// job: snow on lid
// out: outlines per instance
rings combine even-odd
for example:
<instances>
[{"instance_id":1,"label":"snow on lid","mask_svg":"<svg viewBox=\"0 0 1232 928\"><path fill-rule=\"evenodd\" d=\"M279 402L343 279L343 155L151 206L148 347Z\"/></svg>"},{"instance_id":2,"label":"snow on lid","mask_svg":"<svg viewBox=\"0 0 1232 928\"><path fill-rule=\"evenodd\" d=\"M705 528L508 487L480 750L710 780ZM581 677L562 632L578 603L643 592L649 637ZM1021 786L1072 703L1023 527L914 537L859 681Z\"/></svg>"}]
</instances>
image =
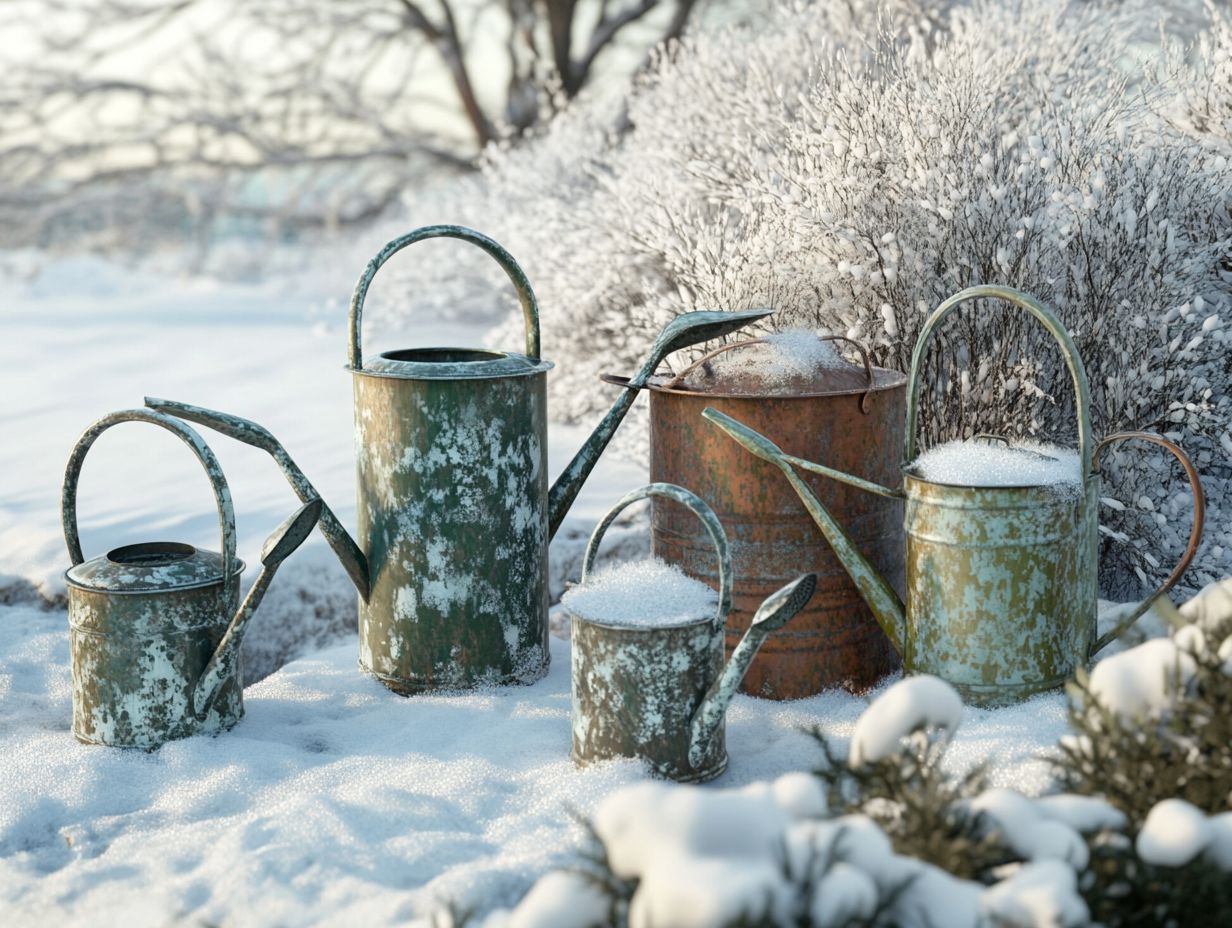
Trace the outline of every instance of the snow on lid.
<instances>
[{"instance_id":1,"label":"snow on lid","mask_svg":"<svg viewBox=\"0 0 1232 928\"><path fill-rule=\"evenodd\" d=\"M912 472L923 479L940 484L985 487L1054 486L1060 492L1077 492L1082 485L1080 460L1078 452L1058 446L1025 442L1006 445L1000 442L974 441L953 441L931 448L918 457L912 466Z\"/></svg>"},{"instance_id":2,"label":"snow on lid","mask_svg":"<svg viewBox=\"0 0 1232 928\"><path fill-rule=\"evenodd\" d=\"M657 558L650 558L621 563L601 569L563 595L562 604L573 614L587 620L628 627L665 627L713 617L717 604L717 594L704 583L686 576L680 569Z\"/></svg>"},{"instance_id":3,"label":"snow on lid","mask_svg":"<svg viewBox=\"0 0 1232 928\"><path fill-rule=\"evenodd\" d=\"M952 686L935 676L921 675L904 679L892 685L869 706L856 723L849 748L849 762L854 768L890 756L899 750L900 740L920 728L936 726L945 729L951 736L961 720L963 706L960 698Z\"/></svg>"},{"instance_id":4,"label":"snow on lid","mask_svg":"<svg viewBox=\"0 0 1232 928\"><path fill-rule=\"evenodd\" d=\"M812 392L828 389L854 389L865 384L866 376L863 370L847 361L831 341L822 341L816 333L805 329L793 329L765 336L757 343L733 349L711 360L709 373L700 368L691 373L684 384L688 388L706 390L718 388L763 393Z\"/></svg>"}]
</instances>

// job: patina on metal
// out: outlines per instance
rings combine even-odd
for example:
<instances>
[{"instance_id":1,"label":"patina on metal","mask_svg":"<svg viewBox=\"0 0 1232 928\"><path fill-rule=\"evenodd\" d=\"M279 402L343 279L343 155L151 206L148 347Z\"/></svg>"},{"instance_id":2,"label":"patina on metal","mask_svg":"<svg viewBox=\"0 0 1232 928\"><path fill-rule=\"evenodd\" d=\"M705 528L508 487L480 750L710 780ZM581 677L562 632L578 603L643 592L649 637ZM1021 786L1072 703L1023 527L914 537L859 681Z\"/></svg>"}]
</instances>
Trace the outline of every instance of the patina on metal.
<instances>
[{"instance_id":1,"label":"patina on metal","mask_svg":"<svg viewBox=\"0 0 1232 928\"><path fill-rule=\"evenodd\" d=\"M1169 449L1185 467L1195 498L1195 517L1189 548L1167 582L1105 636L1097 638L1097 572L1099 476L1090 420L1089 391L1084 367L1072 340L1051 311L1033 297L1008 287L982 286L965 289L944 302L926 321L913 354L908 394L902 488L894 489L789 454L758 432L713 408L702 414L756 456L779 467L802 500L903 659L905 672L934 674L953 684L967 701L979 705L1007 704L1060 685L1101 648L1123 632L1184 573L1201 537L1204 497L1193 466L1178 447L1149 432L1110 436L1104 443L1141 437ZM1079 453L1083 483L1071 496L1043 486L988 487L956 486L924 480L914 469L921 372L930 337L939 324L963 302L983 298L1001 299L1034 315L1061 346L1076 394ZM905 605L885 577L864 557L846 530L801 477L800 471L817 473L885 498L905 500L907 595Z\"/></svg>"},{"instance_id":2,"label":"patina on metal","mask_svg":"<svg viewBox=\"0 0 1232 928\"><path fill-rule=\"evenodd\" d=\"M553 364L541 359L538 304L524 271L504 248L481 233L455 225L423 227L390 242L366 265L350 302L348 362L354 385L358 498L358 545L327 508L323 513L321 529L359 590L360 667L403 695L431 689L534 682L548 670L548 543L638 392L627 388L551 489L547 482L546 374ZM365 361L361 341L362 309L373 278L390 257L411 244L436 237L456 238L481 248L506 272L518 295L525 323L525 353L458 348L424 348L387 351ZM300 498L317 493L274 436L257 424L224 413L164 400L146 399L147 405L214 428L272 454ZM731 332L767 313L700 312L682 315L668 324L656 340L643 371L647 377L667 353Z\"/></svg>"},{"instance_id":3,"label":"patina on metal","mask_svg":"<svg viewBox=\"0 0 1232 928\"><path fill-rule=\"evenodd\" d=\"M717 562L718 602L715 615L701 615L670 624L626 625L606 622L571 611L572 669L572 756L578 766L619 757L641 757L660 775L682 782L704 782L719 776L727 767L724 725L726 711L756 653L771 632L783 626L806 604L816 585L815 575L800 576L763 602L728 664L723 668L723 628L731 605L732 585L731 561L724 531L716 515L698 496L678 486L656 482L623 496L595 529L586 551L581 582L585 584L592 570L604 533L621 511L634 502L651 497L674 500L697 518L712 543Z\"/></svg>"},{"instance_id":4,"label":"patina on metal","mask_svg":"<svg viewBox=\"0 0 1232 928\"><path fill-rule=\"evenodd\" d=\"M316 523L321 501L311 500L281 525L268 540L262 553L263 569L241 606L238 583L245 565L236 555L235 520L228 486L215 455L194 430L171 416L143 409L115 412L97 421L82 434L70 455L62 489L62 523L72 566L66 573L73 679L73 733L80 742L153 749L169 740L227 730L243 716L240 642L280 562L302 542ZM114 425L130 421L146 422L169 430L187 444L201 463L213 489L220 522L221 552L203 551L186 544L161 542L127 545L85 562L79 539L76 508L77 486L85 455L101 433Z\"/></svg>"},{"instance_id":5,"label":"patina on metal","mask_svg":"<svg viewBox=\"0 0 1232 928\"><path fill-rule=\"evenodd\" d=\"M879 482L892 482L898 473L906 400L906 376L873 366L863 345L830 335L822 340L848 342L857 348L862 365L823 369L771 388L748 377L716 376L708 364L717 354L761 343L760 338L732 343L710 352L674 376L657 375L645 383L650 395L650 479L687 485L717 512L731 540L734 574L733 607L727 621L727 649L734 650L764 598L802 570L816 572L819 589L791 626L768 640L744 679L743 691L765 698L796 700L840 685L862 691L899 665L897 654L825 538L792 488L781 480L774 465L745 453L702 420L701 411L710 406L759 430L780 436L786 452ZM902 503L888 498L872 501L849 486L812 475L803 475L811 490L846 527L859 550L900 593L903 589ZM653 500L652 539L654 554L714 586L714 564L704 532L688 512L667 499Z\"/></svg>"}]
</instances>

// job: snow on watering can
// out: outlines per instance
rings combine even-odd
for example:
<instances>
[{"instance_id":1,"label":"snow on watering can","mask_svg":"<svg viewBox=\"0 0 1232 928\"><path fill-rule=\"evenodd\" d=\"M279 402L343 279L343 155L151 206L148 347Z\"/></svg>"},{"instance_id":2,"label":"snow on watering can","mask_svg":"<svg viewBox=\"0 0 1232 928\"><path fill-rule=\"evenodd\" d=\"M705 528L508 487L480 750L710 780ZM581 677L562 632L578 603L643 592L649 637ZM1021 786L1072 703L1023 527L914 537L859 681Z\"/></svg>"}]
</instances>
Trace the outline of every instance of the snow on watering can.
<instances>
[{"instance_id":1,"label":"snow on watering can","mask_svg":"<svg viewBox=\"0 0 1232 928\"><path fill-rule=\"evenodd\" d=\"M236 555L235 520L228 486L216 457L198 434L179 420L147 409L113 412L94 423L81 435L68 460L62 491L62 523L72 566L66 573L73 685L73 734L82 742L153 749L170 740L227 730L243 716L240 645L246 629L278 566L311 533L321 509L320 499L311 499L274 531L261 551L262 570L241 606L238 585L245 565ZM130 544L85 562L80 544L76 510L77 485L86 453L100 434L115 424L130 421L148 422L172 432L194 451L212 485L221 527L221 552L204 551L185 544L164 542Z\"/></svg>"},{"instance_id":2,"label":"snow on watering can","mask_svg":"<svg viewBox=\"0 0 1232 928\"><path fill-rule=\"evenodd\" d=\"M934 674L954 685L966 700L977 705L1005 704L1059 686L1081 665L1123 632L1180 578L1195 553L1202 530L1204 499L1197 473L1182 450L1158 435L1141 432L1117 433L1093 444L1088 385L1084 367L1072 340L1050 310L1029 295L1003 286L976 286L948 298L926 321L913 354L909 383L902 487L892 489L789 455L760 433L711 408L702 414L754 454L779 466L803 501L903 659L905 672ZM976 486L927 480L919 473L915 434L919 408L920 377L928 342L935 328L961 303L980 298L1002 299L1034 315L1060 345L1074 385L1078 423L1078 468L1073 494L1060 493L1051 485ZM1183 464L1194 493L1194 524L1188 549L1166 583L1102 636L1097 637L1099 458L1105 445L1127 439L1143 439L1168 449ZM796 468L821 474L878 495L905 500L906 604L871 566L848 535L798 475Z\"/></svg>"},{"instance_id":3,"label":"snow on watering can","mask_svg":"<svg viewBox=\"0 0 1232 928\"><path fill-rule=\"evenodd\" d=\"M538 304L523 270L499 244L476 231L456 226L429 226L391 241L370 261L356 285L350 304L348 368L353 376L356 434L359 544L353 540L327 506L322 511L320 527L359 591L360 666L404 696L424 690L534 681L546 673L548 662L548 544L591 470L637 396L638 388L668 353L726 334L767 315L768 311L687 313L676 318L660 333L645 364L553 486L548 489L546 375L552 364L541 359ZM503 268L517 291L525 322L525 353L458 348L423 348L388 351L365 361L361 348L361 317L366 294L376 273L392 255L411 244L435 237L455 237L481 248ZM213 428L271 453L302 500L318 494L272 433L257 424L222 413L169 401L147 399L147 405Z\"/></svg>"},{"instance_id":4,"label":"snow on watering can","mask_svg":"<svg viewBox=\"0 0 1232 928\"><path fill-rule=\"evenodd\" d=\"M657 773L681 782L704 782L719 776L727 767L724 727L725 712L762 643L771 632L782 627L806 605L816 587L816 576L808 573L787 584L762 602L728 664L723 668L725 625L732 600L732 572L727 540L717 516L698 496L676 485L655 482L623 496L596 527L586 550L580 585L567 593L563 603L571 616L572 666L572 755L579 767L605 758L634 757L645 759ZM602 537L619 513L632 503L653 496L674 500L688 509L701 521L715 548L719 566L717 608L713 590L655 560L622 566L599 574L587 588ZM648 578L641 574L647 567L658 574ZM629 595L641 601L630 607Z\"/></svg>"}]
</instances>

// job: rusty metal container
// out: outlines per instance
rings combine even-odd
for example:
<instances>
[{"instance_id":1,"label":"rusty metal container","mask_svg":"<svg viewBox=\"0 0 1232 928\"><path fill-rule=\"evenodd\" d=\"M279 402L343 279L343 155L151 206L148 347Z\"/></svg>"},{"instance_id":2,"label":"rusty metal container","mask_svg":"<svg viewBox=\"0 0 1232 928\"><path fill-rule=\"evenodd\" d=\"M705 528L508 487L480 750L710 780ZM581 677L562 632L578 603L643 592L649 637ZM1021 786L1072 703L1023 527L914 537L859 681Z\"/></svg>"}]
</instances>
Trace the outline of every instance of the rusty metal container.
<instances>
[{"instance_id":1,"label":"rusty metal container","mask_svg":"<svg viewBox=\"0 0 1232 928\"><path fill-rule=\"evenodd\" d=\"M895 481L899 473L906 400L906 376L870 365L864 348L859 348L864 367L828 368L789 381L783 389L771 393L743 377L704 377L713 352L679 375L650 378L650 479L689 487L717 512L730 539L735 581L726 635L729 654L740 640L760 602L802 571L818 575L817 592L790 625L768 640L745 677L743 691L771 699L797 699L839 686L858 691L867 688L900 664L893 647L796 493L782 479L777 466L747 454L701 418L708 405L777 438L787 452L883 483ZM847 527L862 553L901 591L903 586L902 504L895 500L871 497L845 485L804 473L803 477ZM687 511L669 500L655 499L652 520L653 552L713 587L717 580L708 538ZM744 349L755 340L732 343L719 351Z\"/></svg>"}]
</instances>

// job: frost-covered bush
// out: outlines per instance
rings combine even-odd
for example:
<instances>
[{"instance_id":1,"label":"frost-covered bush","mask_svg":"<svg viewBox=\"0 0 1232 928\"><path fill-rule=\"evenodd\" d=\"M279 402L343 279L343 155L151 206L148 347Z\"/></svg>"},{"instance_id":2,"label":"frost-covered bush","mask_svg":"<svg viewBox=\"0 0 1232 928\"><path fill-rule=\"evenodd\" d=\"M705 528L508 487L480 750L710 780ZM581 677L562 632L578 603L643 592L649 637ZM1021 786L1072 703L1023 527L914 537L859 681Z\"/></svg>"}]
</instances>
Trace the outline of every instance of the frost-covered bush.
<instances>
[{"instance_id":1,"label":"frost-covered bush","mask_svg":"<svg viewBox=\"0 0 1232 928\"><path fill-rule=\"evenodd\" d=\"M1221 97L1194 74L1227 72L1227 19L1202 36L1197 68L1160 83L1130 64L1142 49L1143 3L950 3L901 2L783 5L754 32L737 28L702 34L669 50L624 100L618 94L574 106L529 145L490 153L484 177L448 217L425 207L439 192L408 201L413 223L458 218L490 231L525 262L542 301L545 354L559 363L551 378L554 415L570 419L593 417L612 397L595 374L633 369L662 323L684 310L773 305L775 327L806 325L863 339L882 365L904 369L925 315L946 297L970 283L1003 283L1030 291L1055 307L1074 337L1091 379L1097 435L1128 428L1161 429L1181 441L1203 472L1211 505L1210 532L1186 581L1193 589L1232 572L1232 456L1227 259L1232 243L1226 196L1232 185L1229 152L1213 142ZM983 431L1062 438L1073 435L1073 394L1056 348L1034 322L991 303L961 312L940 334L928 368L924 428L931 441ZM1105 591L1126 595L1162 577L1185 546L1189 501L1177 469L1161 451L1128 446L1107 454ZM496 343L518 345L520 322L511 308ZM644 438L644 425L633 418L623 436ZM437 276L459 278L458 268L446 263ZM1194 115L1188 128L1174 115L1180 108Z\"/></svg>"}]
</instances>

